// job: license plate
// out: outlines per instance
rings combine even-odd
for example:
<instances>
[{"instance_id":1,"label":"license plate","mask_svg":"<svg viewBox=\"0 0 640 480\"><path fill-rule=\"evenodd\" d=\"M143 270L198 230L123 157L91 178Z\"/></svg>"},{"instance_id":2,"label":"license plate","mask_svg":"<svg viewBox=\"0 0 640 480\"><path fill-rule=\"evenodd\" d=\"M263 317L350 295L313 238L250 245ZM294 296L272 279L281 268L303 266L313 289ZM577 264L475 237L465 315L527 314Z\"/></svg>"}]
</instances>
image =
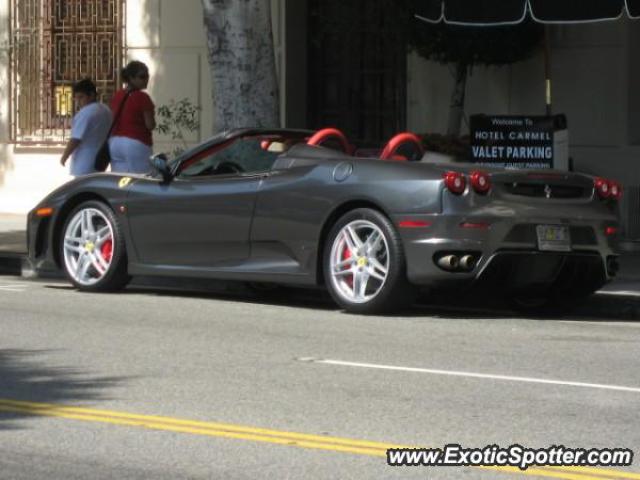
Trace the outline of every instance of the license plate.
<instances>
[{"instance_id":1,"label":"license plate","mask_svg":"<svg viewBox=\"0 0 640 480\"><path fill-rule=\"evenodd\" d=\"M538 225L537 228L538 248L542 251L561 251L565 252L571 250L571 246L569 230L568 226L546 225Z\"/></svg>"}]
</instances>

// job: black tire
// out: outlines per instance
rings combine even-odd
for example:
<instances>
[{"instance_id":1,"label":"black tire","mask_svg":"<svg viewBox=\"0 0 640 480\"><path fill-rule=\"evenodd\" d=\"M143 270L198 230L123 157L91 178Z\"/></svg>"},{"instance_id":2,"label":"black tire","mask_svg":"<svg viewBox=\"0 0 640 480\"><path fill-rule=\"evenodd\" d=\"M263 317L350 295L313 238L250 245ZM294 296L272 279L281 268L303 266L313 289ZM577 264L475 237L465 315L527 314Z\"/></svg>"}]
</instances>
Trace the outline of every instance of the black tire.
<instances>
[{"instance_id":1,"label":"black tire","mask_svg":"<svg viewBox=\"0 0 640 480\"><path fill-rule=\"evenodd\" d=\"M582 261L579 257L575 258L568 257L563 259L557 271L555 280L547 284L524 287L507 293L507 300L513 310L542 317L563 316L570 313L589 297L601 288L606 282L606 274L603 262L592 259L588 261Z\"/></svg>"},{"instance_id":2,"label":"black tire","mask_svg":"<svg viewBox=\"0 0 640 480\"><path fill-rule=\"evenodd\" d=\"M73 209L66 219L60 235L59 243L61 263L66 276L77 289L84 291L98 292L115 291L124 288L131 279L127 271L127 257L125 241L120 222L111 208L101 201L92 200L81 203ZM78 282L70 270L65 253L65 238L68 228L75 217L81 212L88 209L92 209L101 212L110 225L112 233L111 240L112 244L110 262L108 267L99 280L89 285Z\"/></svg>"},{"instance_id":3,"label":"black tire","mask_svg":"<svg viewBox=\"0 0 640 480\"><path fill-rule=\"evenodd\" d=\"M408 282L406 275L406 259L401 239L390 220L380 212L369 208L360 208L351 211L342 216L334 225L328 235L323 254L323 267L325 283L331 296L338 305L348 312L360 314L372 314L393 312L410 306L415 299L416 288ZM331 264L332 250L343 228L355 221L361 220L369 222L378 227L384 238L388 252L388 265L386 279L374 297L362 303L350 301L339 289L332 277Z\"/></svg>"},{"instance_id":4,"label":"black tire","mask_svg":"<svg viewBox=\"0 0 640 480\"><path fill-rule=\"evenodd\" d=\"M563 316L568 314L577 307L579 301L586 296L565 296L561 298L549 292L534 294L514 294L507 298L508 304L514 311L528 315L539 317Z\"/></svg>"}]
</instances>

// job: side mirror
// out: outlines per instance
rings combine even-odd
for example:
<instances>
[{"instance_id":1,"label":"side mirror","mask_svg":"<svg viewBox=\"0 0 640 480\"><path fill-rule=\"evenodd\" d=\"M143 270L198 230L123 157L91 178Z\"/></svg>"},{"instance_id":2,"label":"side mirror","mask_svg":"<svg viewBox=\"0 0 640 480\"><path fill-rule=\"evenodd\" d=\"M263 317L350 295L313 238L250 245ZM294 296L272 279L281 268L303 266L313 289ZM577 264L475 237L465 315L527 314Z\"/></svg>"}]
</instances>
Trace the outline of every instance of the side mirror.
<instances>
[{"instance_id":1,"label":"side mirror","mask_svg":"<svg viewBox=\"0 0 640 480\"><path fill-rule=\"evenodd\" d=\"M150 162L154 170L158 172L162 177L164 182L169 182L172 178L172 176L168 164L168 160L166 154L162 153L150 157Z\"/></svg>"}]
</instances>

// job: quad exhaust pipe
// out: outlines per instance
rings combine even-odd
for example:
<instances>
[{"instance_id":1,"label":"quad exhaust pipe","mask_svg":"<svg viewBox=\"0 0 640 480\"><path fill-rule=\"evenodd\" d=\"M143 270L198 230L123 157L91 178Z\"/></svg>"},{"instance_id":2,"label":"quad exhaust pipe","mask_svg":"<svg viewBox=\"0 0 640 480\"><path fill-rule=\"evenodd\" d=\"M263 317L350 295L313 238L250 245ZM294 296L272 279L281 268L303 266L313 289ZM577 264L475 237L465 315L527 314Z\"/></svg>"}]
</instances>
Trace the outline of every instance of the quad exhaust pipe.
<instances>
[{"instance_id":1,"label":"quad exhaust pipe","mask_svg":"<svg viewBox=\"0 0 640 480\"><path fill-rule=\"evenodd\" d=\"M447 253L436 257L435 262L441 269L452 272L471 272L475 267L479 258L479 254L460 252L462 253Z\"/></svg>"},{"instance_id":2,"label":"quad exhaust pipe","mask_svg":"<svg viewBox=\"0 0 640 480\"><path fill-rule=\"evenodd\" d=\"M459 267L460 261L459 257L455 255L447 255L440 258L437 262L438 266L446 270L453 271Z\"/></svg>"},{"instance_id":3,"label":"quad exhaust pipe","mask_svg":"<svg viewBox=\"0 0 640 480\"><path fill-rule=\"evenodd\" d=\"M472 270L475 265L476 261L473 255L468 254L463 256L462 256L459 263L459 267L464 270L468 270L466 271Z\"/></svg>"}]
</instances>

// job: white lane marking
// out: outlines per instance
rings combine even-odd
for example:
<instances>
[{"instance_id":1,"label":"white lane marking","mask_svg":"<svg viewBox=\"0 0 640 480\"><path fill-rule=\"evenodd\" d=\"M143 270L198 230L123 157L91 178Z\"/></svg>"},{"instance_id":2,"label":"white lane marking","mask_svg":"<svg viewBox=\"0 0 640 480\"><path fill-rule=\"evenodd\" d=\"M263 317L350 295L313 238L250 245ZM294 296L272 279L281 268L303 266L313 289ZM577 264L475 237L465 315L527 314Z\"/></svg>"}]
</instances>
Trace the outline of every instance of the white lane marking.
<instances>
[{"instance_id":1,"label":"white lane marking","mask_svg":"<svg viewBox=\"0 0 640 480\"><path fill-rule=\"evenodd\" d=\"M640 328L640 323L631 321L606 320L606 319L599 321L587 321L579 319L574 320L564 320L558 322L573 325L579 324L582 325L586 325L604 327L625 327Z\"/></svg>"},{"instance_id":2,"label":"white lane marking","mask_svg":"<svg viewBox=\"0 0 640 480\"><path fill-rule=\"evenodd\" d=\"M6 283L4 284L0 284L0 291L11 292L21 293L25 291L28 287L28 285L24 284L10 283Z\"/></svg>"},{"instance_id":3,"label":"white lane marking","mask_svg":"<svg viewBox=\"0 0 640 480\"><path fill-rule=\"evenodd\" d=\"M388 365L353 362L327 359L318 359L311 357L307 357L297 359L304 362L350 367L397 371L437 375L463 377L505 381L556 385L596 389L620 391L636 393L640 393L640 387L634 387L578 382L526 377L485 374L469 372L396 366Z\"/></svg>"},{"instance_id":4,"label":"white lane marking","mask_svg":"<svg viewBox=\"0 0 640 480\"><path fill-rule=\"evenodd\" d=\"M625 296L640 297L640 292L636 291L626 290L609 290L605 291L599 291L595 294L600 295L608 295L617 296L615 295Z\"/></svg>"}]
</instances>

